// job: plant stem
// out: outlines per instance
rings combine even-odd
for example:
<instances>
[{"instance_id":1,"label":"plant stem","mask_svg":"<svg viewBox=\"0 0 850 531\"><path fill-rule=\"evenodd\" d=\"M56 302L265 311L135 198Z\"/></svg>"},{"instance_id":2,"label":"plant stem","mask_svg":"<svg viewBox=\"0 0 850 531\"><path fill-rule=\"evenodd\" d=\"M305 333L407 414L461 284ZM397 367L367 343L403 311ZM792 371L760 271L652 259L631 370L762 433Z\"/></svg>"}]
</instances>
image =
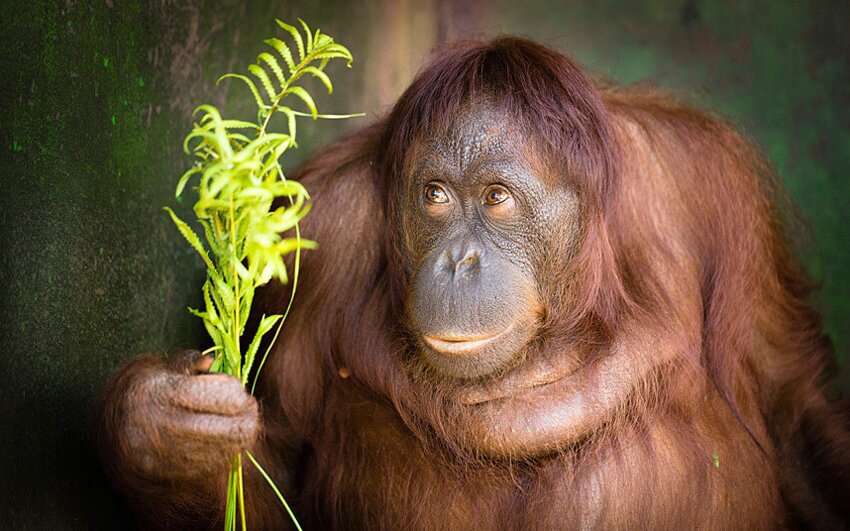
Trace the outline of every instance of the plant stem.
<instances>
[{"instance_id":1,"label":"plant stem","mask_svg":"<svg viewBox=\"0 0 850 531\"><path fill-rule=\"evenodd\" d=\"M234 312L231 327L234 348L238 351L233 353L236 364L232 368L237 378L241 380L241 357L239 350L240 324L240 285L237 265L239 258L237 246L235 212L233 195L229 194L229 221L231 241L231 259L233 266ZM235 456L231 475L235 475L234 481L229 482L231 487L235 488L239 509L239 513L242 531L247 531L247 525L245 511L244 488L241 453Z\"/></svg>"},{"instance_id":2,"label":"plant stem","mask_svg":"<svg viewBox=\"0 0 850 531\"><path fill-rule=\"evenodd\" d=\"M300 269L300 242L301 240L299 224L296 222L295 227L296 239L299 243L295 251L294 270L293 282L289 300L287 307L277 326L276 332L268 345L257 369L250 393L252 395L254 394L260 372L273 346L276 342L284 323L288 316L293 303L298 284L299 273ZM290 195L290 203L292 199Z\"/></svg>"},{"instance_id":3,"label":"plant stem","mask_svg":"<svg viewBox=\"0 0 850 531\"><path fill-rule=\"evenodd\" d=\"M298 531L303 531L298 521L290 507L276 485L250 452L246 450L246 455L269 484L285 508L291 519Z\"/></svg>"},{"instance_id":4,"label":"plant stem","mask_svg":"<svg viewBox=\"0 0 850 531\"><path fill-rule=\"evenodd\" d=\"M237 499L236 492L235 457L235 455L231 462L228 475L227 492L226 498L227 497L225 517L225 531L236 531L236 514L235 516Z\"/></svg>"},{"instance_id":5,"label":"plant stem","mask_svg":"<svg viewBox=\"0 0 850 531\"><path fill-rule=\"evenodd\" d=\"M239 355L239 349L240 323L239 314L240 300L239 279L237 265L239 258L237 249L234 204L232 193L229 197L230 210L229 208L232 249L231 259L233 263L234 307L234 319L232 324L233 342L234 346L237 350L234 359L238 360L235 369L235 376L241 380L241 355Z\"/></svg>"},{"instance_id":6,"label":"plant stem","mask_svg":"<svg viewBox=\"0 0 850 531\"><path fill-rule=\"evenodd\" d=\"M245 513L244 488L243 477L241 453L236 455L237 467L237 482L238 480L237 488L239 503L242 531L247 531L247 525Z\"/></svg>"}]
</instances>

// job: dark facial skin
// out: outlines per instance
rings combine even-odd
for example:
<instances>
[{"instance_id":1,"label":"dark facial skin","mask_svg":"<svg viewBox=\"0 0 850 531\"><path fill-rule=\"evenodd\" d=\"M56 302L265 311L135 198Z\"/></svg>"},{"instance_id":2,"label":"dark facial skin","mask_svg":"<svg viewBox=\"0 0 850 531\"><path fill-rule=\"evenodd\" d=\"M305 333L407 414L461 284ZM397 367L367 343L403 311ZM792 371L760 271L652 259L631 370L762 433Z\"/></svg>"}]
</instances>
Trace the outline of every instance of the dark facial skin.
<instances>
[{"instance_id":1,"label":"dark facial skin","mask_svg":"<svg viewBox=\"0 0 850 531\"><path fill-rule=\"evenodd\" d=\"M474 378L491 374L516 362L537 330L545 311L537 276L552 249L565 246L554 238L576 237L579 220L577 198L556 174L531 155L524 142L529 137L518 130L504 112L479 103L457 121L448 133L421 140L414 150L416 162L408 163L403 228L415 272L407 309L425 361L441 374L456 378Z\"/></svg>"}]
</instances>

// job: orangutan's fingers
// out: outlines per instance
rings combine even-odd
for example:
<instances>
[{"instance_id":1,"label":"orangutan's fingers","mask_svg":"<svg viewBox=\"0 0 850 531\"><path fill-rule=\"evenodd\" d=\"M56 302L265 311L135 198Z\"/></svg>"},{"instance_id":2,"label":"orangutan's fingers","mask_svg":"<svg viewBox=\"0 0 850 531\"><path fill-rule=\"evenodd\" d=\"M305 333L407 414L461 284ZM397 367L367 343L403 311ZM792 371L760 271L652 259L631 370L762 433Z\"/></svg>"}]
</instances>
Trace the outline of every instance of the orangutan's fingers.
<instances>
[{"instance_id":1,"label":"orangutan's fingers","mask_svg":"<svg viewBox=\"0 0 850 531\"><path fill-rule=\"evenodd\" d=\"M249 395L239 381L234 377L222 374L208 374L204 375L182 377L178 377L168 396L168 403L173 406L195 412L234 416L256 411L257 407L255 399Z\"/></svg>"}]
</instances>

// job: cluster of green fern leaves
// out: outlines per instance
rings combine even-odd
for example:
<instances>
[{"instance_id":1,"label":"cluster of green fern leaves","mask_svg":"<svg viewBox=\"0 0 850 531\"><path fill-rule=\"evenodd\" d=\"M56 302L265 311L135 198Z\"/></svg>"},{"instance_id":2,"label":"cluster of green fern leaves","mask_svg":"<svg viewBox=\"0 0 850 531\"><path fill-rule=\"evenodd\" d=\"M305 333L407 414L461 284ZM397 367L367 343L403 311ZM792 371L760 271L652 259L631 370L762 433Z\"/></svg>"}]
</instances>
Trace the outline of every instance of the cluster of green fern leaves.
<instances>
[{"instance_id":1,"label":"cluster of green fern leaves","mask_svg":"<svg viewBox=\"0 0 850 531\"><path fill-rule=\"evenodd\" d=\"M305 75L317 78L331 93L334 87L324 69L331 59L345 59L350 67L352 56L346 48L318 30L314 32L299 18L303 31L277 20L277 24L291 36L295 50L276 37L264 41L271 50L259 54L256 63L247 67L251 76L229 73L218 79L233 78L244 82L251 91L258 109L256 122L223 119L218 109L211 105L202 105L195 111L200 118L184 141L184 150L196 156L196 163L180 179L175 193L178 197L190 181L197 179L198 200L193 209L203 230L209 252L197 234L170 209L165 207L180 232L205 261L208 276L203 287L204 310L189 310L202 319L214 345L210 350L217 353L211 370L235 376L246 386L263 337L277 325L278 333L285 314L263 316L254 337L243 352L241 337L249 315L256 288L272 280L289 281L283 256L295 251L293 284L297 283L300 249L315 247L315 242L301 239L297 224L310 209L309 195L302 185L285 178L280 163L281 156L289 149L296 147L296 117L342 118L347 116L319 115L312 96L298 83ZM238 510L242 529L246 529L241 453L233 458L229 479L225 529L236 530ZM285 116L288 131L284 132L269 131L270 120L278 113ZM247 455L271 485L298 527L297 520L276 487L253 457ZM308 112L297 111L281 102L292 96L305 105ZM295 228L295 237L285 238L280 235ZM268 354L267 349L258 367L257 374Z\"/></svg>"}]
</instances>

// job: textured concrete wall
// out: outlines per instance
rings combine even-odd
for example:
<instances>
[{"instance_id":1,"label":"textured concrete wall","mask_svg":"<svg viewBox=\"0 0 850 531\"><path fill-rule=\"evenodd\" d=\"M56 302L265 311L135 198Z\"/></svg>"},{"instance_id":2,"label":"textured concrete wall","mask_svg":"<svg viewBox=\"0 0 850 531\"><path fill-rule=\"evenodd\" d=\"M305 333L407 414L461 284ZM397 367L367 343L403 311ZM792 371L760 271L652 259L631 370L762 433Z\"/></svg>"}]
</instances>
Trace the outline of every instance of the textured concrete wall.
<instances>
[{"instance_id":1,"label":"textured concrete wall","mask_svg":"<svg viewBox=\"0 0 850 531\"><path fill-rule=\"evenodd\" d=\"M141 351L160 353L205 343L200 326L184 309L197 304L203 269L160 209L171 203L174 182L189 161L179 148L196 104L211 101L235 113L248 109L247 93L224 82L217 90L213 81L224 71L243 68L274 30L273 18L303 18L349 46L356 58L353 70L335 68L335 97L318 99L326 112L364 111L376 117L397 97L438 40L473 34L519 33L545 42L571 54L597 74L622 82L650 81L736 120L766 150L811 226L812 238L803 258L824 288L817 299L841 357L848 358L850 314L850 215L845 205L850 193L850 6L844 1L753 0L732 2L689 0L590 1L372 0L349 2L132 1L122 2L5 2L0 7L2 84L0 223L0 379L0 510L4 526L31 528L112 528L125 522L119 500L108 490L86 451L82 425L88 401L120 362ZM293 161L357 123L326 123L300 129L302 151ZM189 215L185 203L177 211Z\"/></svg>"}]
</instances>

